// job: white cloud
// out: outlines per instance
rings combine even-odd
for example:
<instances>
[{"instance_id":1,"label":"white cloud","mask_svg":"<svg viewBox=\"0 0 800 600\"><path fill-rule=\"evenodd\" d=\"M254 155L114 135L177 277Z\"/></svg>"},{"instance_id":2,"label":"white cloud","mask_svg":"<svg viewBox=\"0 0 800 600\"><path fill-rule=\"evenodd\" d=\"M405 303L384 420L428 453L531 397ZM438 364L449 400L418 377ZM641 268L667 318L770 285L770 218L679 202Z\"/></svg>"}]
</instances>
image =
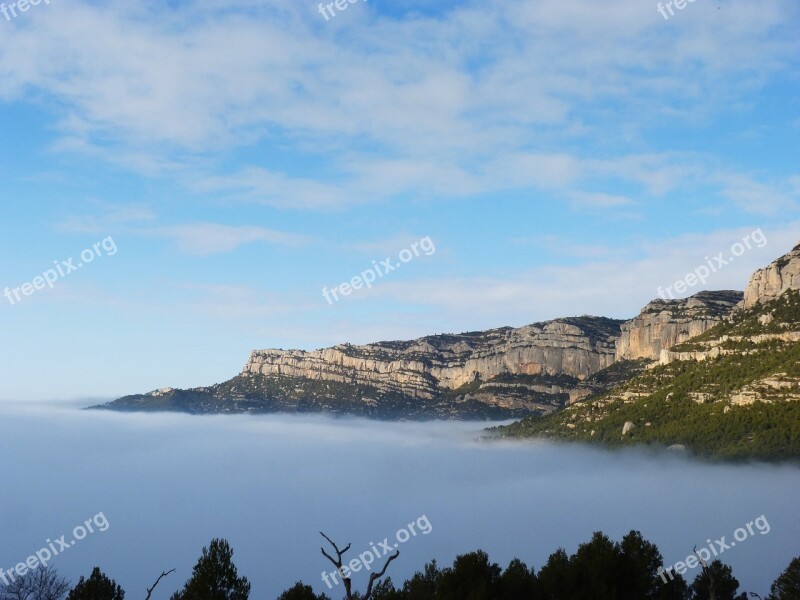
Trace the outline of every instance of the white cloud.
<instances>
[{"instance_id":1,"label":"white cloud","mask_svg":"<svg viewBox=\"0 0 800 600\"><path fill-rule=\"evenodd\" d=\"M257 242L271 244L296 246L307 243L310 238L303 235L288 233L255 226L231 226L215 223L194 223L189 224L158 227L141 231L142 234L164 237L175 242L181 251L189 255L202 256L233 251L243 245Z\"/></svg>"},{"instance_id":2,"label":"white cloud","mask_svg":"<svg viewBox=\"0 0 800 600\"><path fill-rule=\"evenodd\" d=\"M605 209L621 207L626 207L635 204L634 200L625 196L615 195L597 192L578 192L573 195L573 204L578 207L582 207L596 209Z\"/></svg>"},{"instance_id":3,"label":"white cloud","mask_svg":"<svg viewBox=\"0 0 800 600\"><path fill-rule=\"evenodd\" d=\"M388 299L439 311L443 319L448 319L452 331L509 324L520 325L533 321L586 314L627 318L634 317L645 304L658 296L658 288L673 284L720 252L730 257L730 246L759 227L717 231L709 235L686 235L670 239L640 242L636 258L631 258L632 248L624 257L606 253L596 257L588 256L578 264L541 267L510 277L468 277L407 282L386 282L370 291L371 295L384 301ZM755 246L710 277L705 285L697 285L684 295L691 295L705 289L744 289L752 273L790 250L797 244L800 222L791 222L779 228L763 228L768 243L761 249Z\"/></svg>"},{"instance_id":4,"label":"white cloud","mask_svg":"<svg viewBox=\"0 0 800 600\"><path fill-rule=\"evenodd\" d=\"M287 208L321 210L330 210L365 201L364 198L348 194L342 187L308 178L295 178L261 168L245 168L231 175L212 176L193 178L188 183L194 191L222 193L227 196L281 208Z\"/></svg>"},{"instance_id":5,"label":"white cloud","mask_svg":"<svg viewBox=\"0 0 800 600\"><path fill-rule=\"evenodd\" d=\"M157 224L158 217L148 206L135 204L122 205L93 202L97 209L97 214L75 216L69 216L56 225L58 230L70 233L96 233L123 232L130 235L162 238L174 242L180 251L188 255L201 256L230 252L246 244L261 243L288 246L300 246L308 243L313 239L307 235L280 231L258 226L234 226L220 223L202 222L166 225Z\"/></svg>"},{"instance_id":6,"label":"white cloud","mask_svg":"<svg viewBox=\"0 0 800 600\"><path fill-rule=\"evenodd\" d=\"M181 163L195 175L202 157L261 142L305 156L325 156L327 172L290 175L263 160L222 175L217 167L205 167L199 186L218 191L242 190L246 198L275 206L326 210L410 191L464 195L513 187L568 188L589 168L598 137L613 137L621 130L635 139L658 119L692 120L706 117L788 69L800 43L789 25L799 12L791 0L734 0L722 10L698 2L666 24L651 4L625 0L611 6L591 0L530 0L513 4L497 1L468 3L431 17L389 16L366 3L330 27L320 27L320 17L307 6L279 0L264 3L189 2L181 6L115 2L100 7L76 0L68 5L54 4L7 28L0 52L0 97L13 100L32 93L60 119L57 149L101 153L108 160L148 174L172 174L188 184L191 174L181 171ZM654 161L658 154L644 150L640 156L594 158L594 166L608 176L637 180L655 194L665 193L698 176L689 164L668 169ZM552 145L565 139L580 143L582 157Z\"/></svg>"},{"instance_id":7,"label":"white cloud","mask_svg":"<svg viewBox=\"0 0 800 600\"><path fill-rule=\"evenodd\" d=\"M792 189L792 180L776 185L759 182L743 175L730 173L718 175L719 182L722 187L721 195L731 200L737 207L746 212L765 215L785 214L790 211L796 211L800 206L800 190Z\"/></svg>"},{"instance_id":8,"label":"white cloud","mask_svg":"<svg viewBox=\"0 0 800 600\"><path fill-rule=\"evenodd\" d=\"M147 222L156 220L157 216L148 206L136 203L126 204L111 204L100 201L92 201L88 203L95 208L96 213L87 215L69 215L56 226L61 231L72 233L98 233L102 234L135 223Z\"/></svg>"}]
</instances>

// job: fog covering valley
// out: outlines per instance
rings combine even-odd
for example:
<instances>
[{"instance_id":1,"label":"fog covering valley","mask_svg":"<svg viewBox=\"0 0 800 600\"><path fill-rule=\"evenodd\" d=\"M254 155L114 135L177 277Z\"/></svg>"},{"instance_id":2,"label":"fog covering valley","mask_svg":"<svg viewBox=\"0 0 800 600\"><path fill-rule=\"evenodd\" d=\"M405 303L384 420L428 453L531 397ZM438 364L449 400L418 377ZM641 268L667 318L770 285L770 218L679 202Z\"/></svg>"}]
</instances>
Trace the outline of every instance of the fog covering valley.
<instances>
[{"instance_id":1,"label":"fog covering valley","mask_svg":"<svg viewBox=\"0 0 800 600\"><path fill-rule=\"evenodd\" d=\"M139 598L162 570L177 569L158 589L165 598L185 582L202 548L214 537L228 538L235 552L234 562L253 585L252 598L274 598L299 579L336 598L343 590L327 590L319 574L332 570L320 553L320 529L342 545L352 541L354 556L424 515L431 524L430 532L410 537L388 573L397 584L435 558L444 566L461 554L481 548L503 567L515 556L539 568L559 546L571 553L597 529L617 540L634 528L658 546L668 566L686 557L692 550L733 531L764 514L770 532L756 533L721 556L746 590L764 591L791 559L800 533L796 503L800 472L794 466L704 464L673 453L642 451L606 452L574 445L477 441L486 423L391 423L319 417L273 416L191 416L175 414L128 414L80 410L73 404L0 402L0 455L3 459L0 568L10 568L61 535L102 511L109 525L105 532L96 531L52 560L51 565L74 582L96 565L123 586L130 598ZM355 574L354 587L363 589L364 573ZM697 568L685 575L690 581L698 574Z\"/></svg>"}]
</instances>

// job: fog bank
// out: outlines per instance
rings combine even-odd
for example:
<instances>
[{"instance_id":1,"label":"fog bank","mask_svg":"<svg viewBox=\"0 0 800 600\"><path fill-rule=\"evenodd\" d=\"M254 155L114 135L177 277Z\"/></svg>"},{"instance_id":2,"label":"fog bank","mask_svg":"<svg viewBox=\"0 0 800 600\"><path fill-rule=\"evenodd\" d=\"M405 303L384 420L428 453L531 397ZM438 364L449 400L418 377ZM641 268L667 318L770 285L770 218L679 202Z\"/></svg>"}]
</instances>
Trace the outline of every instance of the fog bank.
<instances>
[{"instance_id":1,"label":"fog bank","mask_svg":"<svg viewBox=\"0 0 800 600\"><path fill-rule=\"evenodd\" d=\"M253 599L270 600L300 579L337 599L342 590L328 590L319 576L332 568L320 554L320 529L342 544L353 542L351 559L425 515L431 530L410 537L388 573L397 584L434 558L446 566L457 554L482 548L503 567L515 556L538 568L559 546L571 553L599 529L616 540L633 528L658 545L668 565L685 558L694 547L725 535L730 542L736 529L764 514L770 525L769 534L757 533L722 555L746 590L761 593L800 551L800 522L797 515L800 469L765 465L706 465L674 455L637 451L613 452L544 443L489 443L476 441L483 423L385 423L318 417L191 416L166 414L126 414L77 410L71 406L0 403L0 454L3 464L0 492L0 568L9 570L45 545L102 512L109 528L89 534L50 563L74 582L96 564L125 588L129 599L138 599L161 571L175 567L178 572L162 582L153 599L166 598L185 582L202 548L215 536L230 540L239 571L251 580ZM355 588L364 590L364 571L354 576Z\"/></svg>"}]
</instances>

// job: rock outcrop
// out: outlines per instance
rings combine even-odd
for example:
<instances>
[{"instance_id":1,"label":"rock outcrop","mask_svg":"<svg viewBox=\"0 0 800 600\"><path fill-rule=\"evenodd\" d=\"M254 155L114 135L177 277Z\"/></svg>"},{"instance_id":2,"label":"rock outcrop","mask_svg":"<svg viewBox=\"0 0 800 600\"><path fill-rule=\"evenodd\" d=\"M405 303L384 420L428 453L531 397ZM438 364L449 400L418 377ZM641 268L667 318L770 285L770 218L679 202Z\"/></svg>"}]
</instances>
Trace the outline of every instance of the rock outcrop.
<instances>
[{"instance_id":1,"label":"rock outcrop","mask_svg":"<svg viewBox=\"0 0 800 600\"><path fill-rule=\"evenodd\" d=\"M382 392L397 392L414 398L433 399L443 390L453 390L475 382L486 382L500 375L555 376L563 375L580 381L613 364L621 322L604 318L583 317L563 319L516 328L502 328L484 332L431 336L407 342L385 342L360 346L346 344L314 351L290 350L258 350L253 352L241 374L297 377L313 380L372 386Z\"/></svg>"},{"instance_id":2,"label":"rock outcrop","mask_svg":"<svg viewBox=\"0 0 800 600\"><path fill-rule=\"evenodd\" d=\"M765 268L760 269L753 274L745 291L743 300L740 306L745 309L776 299L788 290L800 290L800 245L797 245L792 251L778 259Z\"/></svg>"},{"instance_id":3,"label":"rock outcrop","mask_svg":"<svg viewBox=\"0 0 800 600\"><path fill-rule=\"evenodd\" d=\"M705 341L698 345L708 349L683 351L669 350L662 350L658 363L649 366L654 367L660 365L667 365L677 361L703 361L717 358L721 356L738 354L742 351L732 348L724 348L723 346L731 342L748 342L756 345L774 341L781 342L795 343L800 342L800 331L789 331L782 333L753 335L747 336L737 336L723 335L716 339Z\"/></svg>"},{"instance_id":4,"label":"rock outcrop","mask_svg":"<svg viewBox=\"0 0 800 600\"><path fill-rule=\"evenodd\" d=\"M737 291L722 291L712 292L704 291L685 299L677 300L655 300L647 305L637 317L623 325L620 339L617 345L616 360L659 359L663 351L703 333L716 325L729 316L743 297L742 293Z\"/></svg>"}]
</instances>

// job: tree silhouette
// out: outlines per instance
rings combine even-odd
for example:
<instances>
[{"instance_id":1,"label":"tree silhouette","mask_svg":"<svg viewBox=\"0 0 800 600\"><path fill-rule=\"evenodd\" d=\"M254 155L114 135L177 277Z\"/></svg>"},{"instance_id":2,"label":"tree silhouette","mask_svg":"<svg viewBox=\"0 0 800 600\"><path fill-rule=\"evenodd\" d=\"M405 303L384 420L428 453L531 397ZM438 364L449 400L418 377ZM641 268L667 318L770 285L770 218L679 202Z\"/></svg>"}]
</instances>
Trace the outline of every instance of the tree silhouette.
<instances>
[{"instance_id":1,"label":"tree silhouette","mask_svg":"<svg viewBox=\"0 0 800 600\"><path fill-rule=\"evenodd\" d=\"M691 586L692 600L746 600L746 594L736 595L739 585L738 580L734 577L730 566L724 564L716 559L710 566L702 562L702 573L697 576Z\"/></svg>"},{"instance_id":2,"label":"tree silhouette","mask_svg":"<svg viewBox=\"0 0 800 600\"><path fill-rule=\"evenodd\" d=\"M800 557L792 560L787 568L776 580L771 587L770 594L766 600L795 600L800 599Z\"/></svg>"},{"instance_id":3,"label":"tree silhouette","mask_svg":"<svg viewBox=\"0 0 800 600\"><path fill-rule=\"evenodd\" d=\"M208 548L204 547L201 556L193 569L191 578L186 582L182 590L172 595L171 600L248 600L251 586L246 577L239 577L235 566L232 561L233 551L227 541L223 539L213 539Z\"/></svg>"},{"instance_id":4,"label":"tree silhouette","mask_svg":"<svg viewBox=\"0 0 800 600\"><path fill-rule=\"evenodd\" d=\"M82 575L77 585L68 593L67 600L124 600L125 591L113 580L107 577L98 567L94 567L89 578L85 580Z\"/></svg>"},{"instance_id":5,"label":"tree silhouette","mask_svg":"<svg viewBox=\"0 0 800 600\"><path fill-rule=\"evenodd\" d=\"M490 562L487 554L481 550L456 557L453 567L444 570L439 583L436 596L438 600L492 600L499 583L502 570L497 564Z\"/></svg>"},{"instance_id":6,"label":"tree silhouette","mask_svg":"<svg viewBox=\"0 0 800 600\"><path fill-rule=\"evenodd\" d=\"M51 566L41 567L22 576L17 576L15 580L4 586L0 587L0 600L63 600L70 588L69 582L60 576Z\"/></svg>"},{"instance_id":7,"label":"tree silhouette","mask_svg":"<svg viewBox=\"0 0 800 600\"><path fill-rule=\"evenodd\" d=\"M314 592L312 586L305 585L301 582L297 582L294 587L282 593L278 600L330 600L325 594L317 595Z\"/></svg>"},{"instance_id":8,"label":"tree silhouette","mask_svg":"<svg viewBox=\"0 0 800 600\"><path fill-rule=\"evenodd\" d=\"M162 572L150 588L147 589L147 594L145 600L150 600L152 594L155 589L161 580L163 578L176 571L172 569L169 571Z\"/></svg>"},{"instance_id":9,"label":"tree silhouette","mask_svg":"<svg viewBox=\"0 0 800 600\"><path fill-rule=\"evenodd\" d=\"M372 598L374 583L384 575L391 562L395 560L400 554L399 549L388 558L381 571L371 574L369 578L367 589L364 596L354 596L352 590L352 583L351 579L343 574L343 567L342 558L352 545L348 543L346 547L340 550L338 546L324 533L320 532L323 538L329 542L333 548L336 555L335 560L324 548L320 548L322 553L336 568L341 577L345 588L345 600L356 600L356 598L363 600L369 600Z\"/></svg>"}]
</instances>

